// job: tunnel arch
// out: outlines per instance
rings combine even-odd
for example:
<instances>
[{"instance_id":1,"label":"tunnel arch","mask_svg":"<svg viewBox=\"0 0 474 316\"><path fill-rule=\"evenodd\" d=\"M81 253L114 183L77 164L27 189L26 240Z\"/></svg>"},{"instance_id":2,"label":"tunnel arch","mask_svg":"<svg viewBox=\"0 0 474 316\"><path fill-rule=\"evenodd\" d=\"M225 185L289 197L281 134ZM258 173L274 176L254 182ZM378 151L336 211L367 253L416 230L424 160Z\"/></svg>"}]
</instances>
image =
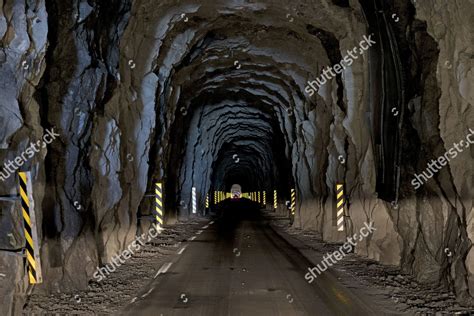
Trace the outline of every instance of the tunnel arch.
<instances>
[{"instance_id":1,"label":"tunnel arch","mask_svg":"<svg viewBox=\"0 0 474 316\"><path fill-rule=\"evenodd\" d=\"M319 1L308 3L281 3L277 11L268 3L242 1L176 4L172 1L139 0L134 2L114 0L110 8L95 1L83 1L81 6L47 0L42 12L24 4L14 9L29 26L29 15L48 13L52 16L47 36L43 29L17 30L31 50L8 55L18 70L23 61L33 60L27 75L12 83L10 121L2 145L8 157L43 130L55 126L62 132L62 138L29 165L46 184L40 188L45 247L57 263L64 262L64 272L74 265L74 250L87 242L92 245L90 262L103 263L137 235L137 216L149 215L154 182L161 181L165 184L167 222L190 213L178 211L182 200L187 205L191 186L199 186L201 199L204 193L238 179L240 169L269 181L265 186L287 191L295 187L298 201L294 227L319 231L325 241L337 241L343 237L333 229L331 217L335 183L344 182L349 197L347 221L350 228L370 219L387 224L387 232L359 251L377 260L405 266L415 272L425 256L436 273L446 270L446 258L440 258L436 250L455 243L461 245L460 259L469 255L469 231L456 223L466 223L465 214L471 203L457 200L471 188L465 176L455 177L464 166L456 161L421 191L413 191L408 178L432 158L430 150L438 155L461 134L458 129L469 125L469 95L460 82L469 56L452 52L466 52L462 41L448 41L433 25L438 15L428 5L406 1ZM322 68L335 64L366 35L373 32L382 45L362 55L352 67L331 80L311 98L304 91L305 85L321 73ZM409 226L418 221L421 208L431 214L443 214L443 221L425 222L428 227L447 231L429 243L404 230L407 226L418 236L425 236L427 227ZM393 83L397 93L381 101L376 81L383 76L384 83ZM443 202L447 211L420 203L426 197L435 197ZM383 57L390 61L395 79L379 64ZM393 145L384 155L379 149L380 140ZM399 157L401 140L406 158L390 160L390 154ZM457 85L460 96L445 91L450 84ZM399 23L389 19L394 9L401 14ZM205 123L212 126L210 131L190 133L195 128L203 130ZM231 159L234 154L242 155L239 167ZM83 201L82 211L73 207L76 200ZM378 51L381 47L394 53L384 56ZM464 271L456 276L459 285L465 278ZM10 75L14 66L0 69ZM397 118L392 113L395 107L401 111ZM457 13L461 12L451 4L445 4ZM450 179L448 186L441 183L442 179ZM228 131L242 128L236 135ZM452 19L447 11L443 18ZM87 10L94 3L96 10ZM272 159L276 166L267 166Z\"/></svg>"}]
</instances>

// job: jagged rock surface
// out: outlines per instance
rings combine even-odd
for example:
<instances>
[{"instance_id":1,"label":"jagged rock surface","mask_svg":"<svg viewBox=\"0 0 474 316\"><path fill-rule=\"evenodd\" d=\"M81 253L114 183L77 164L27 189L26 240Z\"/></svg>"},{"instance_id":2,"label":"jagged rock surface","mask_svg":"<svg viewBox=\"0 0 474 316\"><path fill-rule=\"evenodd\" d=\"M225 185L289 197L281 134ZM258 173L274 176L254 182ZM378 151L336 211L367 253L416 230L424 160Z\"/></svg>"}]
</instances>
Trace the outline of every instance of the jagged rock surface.
<instances>
[{"instance_id":1,"label":"jagged rock surface","mask_svg":"<svg viewBox=\"0 0 474 316\"><path fill-rule=\"evenodd\" d=\"M238 2L224 3L212 1L187 2L143 0L131 1L30 1L0 0L0 149L0 161L11 160L53 127L62 135L23 166L34 172L35 194L39 222L45 284L37 289L44 292L85 288L97 266L104 263L131 242L137 230L137 215L150 213L150 200L144 197L158 178L166 181L167 222L189 217L192 186L198 188L201 208L207 191L226 188L239 179L245 191L278 188L282 204L289 196L289 188L296 187L299 203L293 227L320 232L325 241L341 241L345 236L333 228L334 185L344 181L349 202L347 223L350 232L373 220L378 230L356 252L386 264L394 264L421 282L452 286L461 302L470 304L474 275L474 255L472 251L473 147L463 152L417 192L410 186L411 177L465 136L469 127L474 128L473 95L469 88L473 78L472 39L472 2L434 0L434 4L398 0L383 8L404 62L405 97L401 139L402 148L400 196L394 205L375 196L377 178L372 125L367 121L379 101L372 93L377 81L367 75L373 53L364 53L343 75L331 80L312 98L303 91L308 80L316 79L323 67L337 62L348 50L355 48L371 26L364 18L365 7L356 1ZM20 261L0 254L1 294L0 314L19 311L28 285ZM0 202L0 248L17 249L24 244L18 203ZM16 194L15 176L0 183L1 194ZM398 23L389 19L394 11L402 18ZM445 248L451 249L453 257L446 257Z\"/></svg>"}]
</instances>

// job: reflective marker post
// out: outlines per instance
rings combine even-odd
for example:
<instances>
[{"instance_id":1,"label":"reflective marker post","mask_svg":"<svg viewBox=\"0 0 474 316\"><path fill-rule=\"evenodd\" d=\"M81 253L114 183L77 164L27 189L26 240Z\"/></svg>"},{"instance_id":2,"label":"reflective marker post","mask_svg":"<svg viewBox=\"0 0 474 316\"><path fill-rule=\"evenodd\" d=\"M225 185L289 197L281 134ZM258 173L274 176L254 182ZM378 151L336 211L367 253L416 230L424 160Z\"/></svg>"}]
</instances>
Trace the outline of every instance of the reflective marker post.
<instances>
[{"instance_id":1,"label":"reflective marker post","mask_svg":"<svg viewBox=\"0 0 474 316\"><path fill-rule=\"evenodd\" d=\"M196 187L192 187L192 213L195 214L197 213L197 200L196 191Z\"/></svg>"},{"instance_id":2,"label":"reflective marker post","mask_svg":"<svg viewBox=\"0 0 474 316\"><path fill-rule=\"evenodd\" d=\"M164 212L163 193L163 184L159 182L155 183L155 207L154 212L155 218L159 227L163 227L164 219L164 215L163 217Z\"/></svg>"},{"instance_id":3,"label":"reflective marker post","mask_svg":"<svg viewBox=\"0 0 474 316\"><path fill-rule=\"evenodd\" d=\"M344 231L344 206L345 202L344 195L344 188L343 184L336 184L336 194L337 208L336 206L337 212L337 217L336 215L337 223L337 230L340 231Z\"/></svg>"},{"instance_id":4,"label":"reflective marker post","mask_svg":"<svg viewBox=\"0 0 474 316\"><path fill-rule=\"evenodd\" d=\"M274 205L274 209L276 210L278 205L277 202L277 190L274 190L274 195L273 199Z\"/></svg>"},{"instance_id":5,"label":"reflective marker post","mask_svg":"<svg viewBox=\"0 0 474 316\"><path fill-rule=\"evenodd\" d=\"M26 241L26 247L25 252L27 260L29 283L32 284L38 284L43 282L42 277L41 262L39 254L39 246L37 228L32 190L31 172L19 172L20 186L20 192L22 211L24 222L24 233Z\"/></svg>"},{"instance_id":6,"label":"reflective marker post","mask_svg":"<svg viewBox=\"0 0 474 316\"><path fill-rule=\"evenodd\" d=\"M292 217L293 216L295 215L296 207L296 194L295 189L291 189L291 201L290 208Z\"/></svg>"}]
</instances>

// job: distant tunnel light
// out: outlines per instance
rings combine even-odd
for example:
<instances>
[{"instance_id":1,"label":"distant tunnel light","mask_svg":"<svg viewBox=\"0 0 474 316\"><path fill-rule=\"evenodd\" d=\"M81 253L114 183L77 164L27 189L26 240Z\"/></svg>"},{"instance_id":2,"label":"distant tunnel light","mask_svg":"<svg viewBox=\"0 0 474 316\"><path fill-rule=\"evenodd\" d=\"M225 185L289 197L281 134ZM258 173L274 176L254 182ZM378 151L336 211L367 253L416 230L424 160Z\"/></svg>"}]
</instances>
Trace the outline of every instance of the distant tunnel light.
<instances>
[{"instance_id":1,"label":"distant tunnel light","mask_svg":"<svg viewBox=\"0 0 474 316\"><path fill-rule=\"evenodd\" d=\"M231 192L229 193L229 197L233 199L238 199L242 197L242 190L240 185L238 184L233 184L231 188Z\"/></svg>"}]
</instances>

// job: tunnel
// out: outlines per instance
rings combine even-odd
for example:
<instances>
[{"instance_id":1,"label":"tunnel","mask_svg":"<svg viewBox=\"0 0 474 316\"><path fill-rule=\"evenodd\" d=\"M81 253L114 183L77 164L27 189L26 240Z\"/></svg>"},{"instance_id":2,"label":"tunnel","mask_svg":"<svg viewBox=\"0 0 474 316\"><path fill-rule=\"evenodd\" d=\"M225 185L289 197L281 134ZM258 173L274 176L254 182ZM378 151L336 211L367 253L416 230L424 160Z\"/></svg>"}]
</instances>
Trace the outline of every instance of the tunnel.
<instances>
[{"instance_id":1,"label":"tunnel","mask_svg":"<svg viewBox=\"0 0 474 316\"><path fill-rule=\"evenodd\" d=\"M473 51L473 0L296 0L292 2L260 0L134 0L4 0L0 2L0 295L0 315L72 314L203 315L469 315L474 312L474 226L473 222L474 174Z\"/></svg>"}]
</instances>

